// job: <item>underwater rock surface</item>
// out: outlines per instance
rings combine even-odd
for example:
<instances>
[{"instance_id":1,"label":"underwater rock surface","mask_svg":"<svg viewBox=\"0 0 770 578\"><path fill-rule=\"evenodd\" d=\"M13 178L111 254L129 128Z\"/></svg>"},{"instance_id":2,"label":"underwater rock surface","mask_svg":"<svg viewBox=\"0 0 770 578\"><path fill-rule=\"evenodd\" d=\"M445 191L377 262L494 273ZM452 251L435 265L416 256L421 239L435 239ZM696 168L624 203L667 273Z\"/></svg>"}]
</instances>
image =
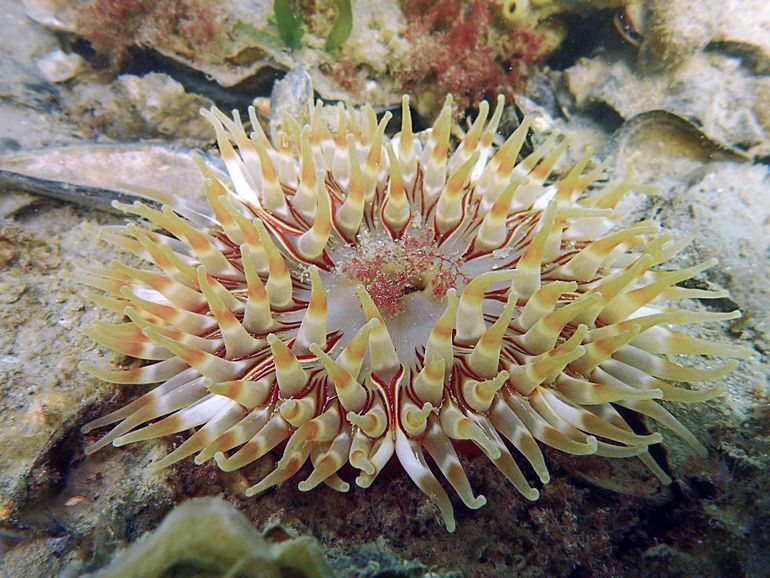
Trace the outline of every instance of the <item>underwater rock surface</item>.
<instances>
[{"instance_id":1,"label":"underwater rock surface","mask_svg":"<svg viewBox=\"0 0 770 578\"><path fill-rule=\"evenodd\" d=\"M644 14L639 32L643 37L640 53L640 64L647 70L666 70L679 66L691 56L717 43L727 52L743 56L758 73L767 74L770 55L770 5L762 0L735 0L729 4L714 0L703 0L698 3L698 10L693 10L693 4L685 0L654 0L647 2L629 2Z\"/></svg>"},{"instance_id":2,"label":"underwater rock surface","mask_svg":"<svg viewBox=\"0 0 770 578\"><path fill-rule=\"evenodd\" d=\"M368 101L375 106L390 106L400 99L399 86L388 75L388 66L404 58L410 45L403 38L407 23L396 1L374 2L355 0L351 3L357 24L345 44L345 65L324 49L325 36L330 31L335 15L334 2L305 3L302 16L305 34L294 52L283 44L273 23L268 20L272 13L272 0L217 0L211 3L200 0L166 0L162 2L112 2L108 0L24 0L26 13L36 21L52 29L85 37L98 49L120 62L132 47L154 51L164 58L204 74L225 87L233 87L249 79L278 70L289 70L301 62L310 69L317 90L323 97L361 103ZM379 80L368 85L366 81L373 78ZM104 30L112 30L114 34L104 34Z\"/></svg>"},{"instance_id":3,"label":"underwater rock surface","mask_svg":"<svg viewBox=\"0 0 770 578\"><path fill-rule=\"evenodd\" d=\"M124 218L13 191L0 190L0 576L56 576L104 569L117 551L158 527L173 506L195 496L220 495L236 506L259 532L279 526L296 536L314 536L323 547L337 576L762 576L770 566L768 356L770 356L770 309L767 288L770 213L765 129L754 131L764 113L754 95L764 80L735 58L708 50L692 58L708 75L663 76L676 83L645 78L631 64L613 65L605 56L590 55L575 65L575 76L595 67L619 82L613 86L601 74L591 75L584 91L584 107L564 106L569 118L549 108L551 126L597 144L596 150L622 156L611 144L615 136L623 136L622 157L618 167L633 163L638 178L658 188L658 195L637 195L627 208L630 220L655 216L682 235L695 234L694 253L682 256L697 261L703 254L716 254L722 263L701 279L702 287L728 288L735 303L709 303L714 311L739 307L747 313L742 320L718 332L720 338L751 346L757 351L725 381L729 394L721 403L694 405L677 414L711 452L705 460L691 457L676 440L670 439L665 457L676 484L665 490L632 463L560 457L557 452L546 452L554 479L536 504L526 504L486 462L468 455L462 458L472 484L494 504L476 513L457 505L461 534L446 536L437 524L435 510L398 469L383 472L383 481L367 491L299 493L295 484L286 484L259 499L242 499L243 490L250 484L238 474L226 476L214 468L187 465L160 474L149 474L147 466L169 450L162 441L84 457L79 425L104 412L125 405L131 392L114 390L76 371L77 361L96 361L99 353L81 332L98 314L85 298L57 276L85 259L103 266L114 258L114 251L95 242L97 227L124 223ZM3 0L0 23L4 30L21 31L0 38L2 87L8 97L0 100L0 151L15 152L109 138L66 112L73 101L70 84L50 84L34 63L33 57L61 47L59 39L24 16L19 3ZM698 118L707 137L731 150L740 145L755 159L753 164L737 158L710 159L712 152L681 136L675 147L669 139L632 138L622 127L642 112L656 107ZM699 81L708 88L721 83L741 98L721 100L718 108L695 98L692 109L676 106L678 95L695 95ZM620 116L616 125L588 105L592 99L606 101ZM90 77L87 70L72 80L79 82L105 84L105 79ZM158 135L157 126L139 129L135 138ZM252 473L255 479L274 468L268 462ZM660 88L657 97L645 88L647 82Z\"/></svg>"},{"instance_id":4,"label":"underwater rock surface","mask_svg":"<svg viewBox=\"0 0 770 578\"><path fill-rule=\"evenodd\" d=\"M565 72L566 82L578 108L583 109L597 105L608 106L625 120L647 111L661 110L677 114L698 124L707 137L744 151L753 157L766 157L770 151L770 125L767 114L770 78L756 75L742 66L738 58L716 53L701 53L692 56L681 66L673 70L647 76L640 76L629 61L623 58L583 58Z\"/></svg>"}]
</instances>

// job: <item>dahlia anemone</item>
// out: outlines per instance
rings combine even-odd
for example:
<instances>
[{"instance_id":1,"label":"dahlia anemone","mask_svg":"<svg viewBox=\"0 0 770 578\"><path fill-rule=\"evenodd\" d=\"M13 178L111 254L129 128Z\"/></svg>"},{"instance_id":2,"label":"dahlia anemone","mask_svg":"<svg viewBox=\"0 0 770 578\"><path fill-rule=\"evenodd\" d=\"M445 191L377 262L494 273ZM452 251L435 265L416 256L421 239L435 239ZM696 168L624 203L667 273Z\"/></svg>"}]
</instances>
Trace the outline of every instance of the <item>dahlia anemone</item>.
<instances>
[{"instance_id":1,"label":"dahlia anemone","mask_svg":"<svg viewBox=\"0 0 770 578\"><path fill-rule=\"evenodd\" d=\"M357 486L368 488L395 454L407 474L437 505L448 531L456 528L451 500L426 460L425 451L468 508L481 508L486 498L474 495L456 451L465 441L476 445L527 500L540 495L521 471L512 450L529 463L542 484L550 479L538 442L570 454L639 458L664 484L671 481L647 450L662 434L634 431L624 417L630 411L649 417L680 436L699 455L707 450L658 400L698 403L723 393L723 386L695 390L673 384L719 380L737 365L732 360L716 368L685 367L667 356L739 357L743 350L686 335L670 326L735 319L739 314L671 308L675 300L721 298L726 293L678 286L714 264L713 259L684 269L659 269L691 241L674 239L649 220L615 231L616 206L632 184L599 185L605 166L594 166L590 149L562 178L550 177L570 139L554 137L521 160L520 151L532 124L527 118L499 147L495 142L504 100L500 99L490 119L487 102L450 155L451 97L430 131L413 134L407 97L403 97L402 131L392 139L385 135L388 113L378 122L372 108L338 109L336 127L330 129L317 105L304 128L286 114L276 143L268 139L251 109L249 136L237 112L231 118L214 108L202 112L213 126L229 177L201 163L208 206L164 193L160 211L141 203L115 205L154 224L152 230L136 224L104 231L104 239L156 266L147 270L116 263L101 272L85 271L78 280L106 292L93 295L96 302L129 318L125 323L96 325L89 331L96 341L120 353L149 363L118 371L82 364L94 376L118 384L161 384L131 403L84 426L84 432L117 423L110 432L87 448L87 452L198 429L153 467L162 469L193 454L198 465L212 458L223 471L240 469L286 443L275 469L246 492L252 496L291 478L309 458L313 468L298 489L308 491L322 483L344 493L350 486L337 474L348 463L358 471Z\"/></svg>"}]
</instances>

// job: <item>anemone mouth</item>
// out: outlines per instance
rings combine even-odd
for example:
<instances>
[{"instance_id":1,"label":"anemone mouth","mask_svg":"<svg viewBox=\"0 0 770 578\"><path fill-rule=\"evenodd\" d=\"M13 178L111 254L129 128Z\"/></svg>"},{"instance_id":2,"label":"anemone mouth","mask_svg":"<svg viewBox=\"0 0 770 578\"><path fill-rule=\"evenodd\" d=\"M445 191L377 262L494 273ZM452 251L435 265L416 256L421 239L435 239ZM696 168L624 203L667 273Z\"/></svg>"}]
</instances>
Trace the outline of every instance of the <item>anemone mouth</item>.
<instances>
[{"instance_id":1,"label":"anemone mouth","mask_svg":"<svg viewBox=\"0 0 770 578\"><path fill-rule=\"evenodd\" d=\"M720 394L723 388L689 389L675 383L717 380L735 367L734 361L710 370L670 362L666 354L739 358L744 350L689 337L671 325L733 319L740 313L712 313L672 309L669 304L680 299L722 297L723 293L681 288L677 284L713 265L711 261L673 272L659 267L685 247L646 221L615 231L613 207L633 185L625 181L599 188L604 166L592 166L592 150L559 178L550 177L569 140L552 139L523 160L518 156L530 125L527 119L500 147L493 145L504 102L500 99L491 118L486 102L457 148L449 155L450 98L432 129L422 139L413 134L406 96L400 135L392 141L383 136L389 116L378 122L372 109L339 110L335 135L314 109L309 126L300 127L288 116L277 144L268 140L251 110L252 134L247 135L238 114L203 111L214 127L229 179L202 165L210 211L203 213L175 195L161 211L139 204L118 206L151 222L161 233L135 225L105 233L105 239L155 265L148 270L116 263L104 271L86 271L77 279L107 293L94 295L95 302L128 316L127 323L97 325L89 332L96 341L120 353L149 361L142 367L122 372L84 366L99 378L116 383L161 384L128 405L83 427L85 432L115 423L112 430L86 449L89 454L110 443L122 445L196 428L196 432L153 467L166 467L195 453L196 464L212 459L226 472L244 467L286 442L276 470L247 490L251 496L292 478L308 460L313 470L299 486L305 492L323 483L340 492L351 487L337 473L347 462L360 471L355 484L368 488L394 454L415 484L434 500L449 531L455 528L452 504L433 470L438 469L468 507L479 508L486 499L474 495L453 444L473 442L527 500L539 496L519 467L511 450L530 465L542 484L550 479L539 443L576 455L640 458L664 484L671 481L646 450L662 436L636 434L616 408L622 407L650 417L682 437L698 454L706 451L693 435L655 400L702 401Z\"/></svg>"},{"instance_id":2,"label":"anemone mouth","mask_svg":"<svg viewBox=\"0 0 770 578\"><path fill-rule=\"evenodd\" d=\"M420 294L426 298L443 299L450 288L458 290L470 280L462 271L462 259L456 255L448 254L437 240L432 228L423 227L406 230L397 240L389 237L376 239L369 235L358 238L354 247L348 248L345 255L335 259L337 272L351 282L363 284L378 309L385 315L392 317L404 312L406 308L405 300Z\"/></svg>"}]
</instances>

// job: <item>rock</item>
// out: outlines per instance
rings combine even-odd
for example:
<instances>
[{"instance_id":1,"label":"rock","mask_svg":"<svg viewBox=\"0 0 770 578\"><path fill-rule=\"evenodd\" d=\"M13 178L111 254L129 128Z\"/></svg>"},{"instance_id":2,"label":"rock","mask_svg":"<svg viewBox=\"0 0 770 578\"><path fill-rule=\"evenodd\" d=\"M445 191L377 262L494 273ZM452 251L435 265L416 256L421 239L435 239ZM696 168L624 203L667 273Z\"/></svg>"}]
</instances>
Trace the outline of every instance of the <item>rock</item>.
<instances>
[{"instance_id":1,"label":"rock","mask_svg":"<svg viewBox=\"0 0 770 578\"><path fill-rule=\"evenodd\" d=\"M644 37L639 56L641 65L649 70L660 70L671 69L685 61L690 55L700 52L708 45L717 30L718 18L724 11L720 9L722 4L717 0L703 0L696 11L692 9L692 4L686 0L655 0L647 4L649 13L643 33Z\"/></svg>"},{"instance_id":2,"label":"rock","mask_svg":"<svg viewBox=\"0 0 770 578\"><path fill-rule=\"evenodd\" d=\"M201 96L187 93L181 83L162 73L150 73L143 76L122 75L108 84L82 83L74 87L72 96L65 105L70 113L94 130L121 141L151 138L178 139L189 144L203 144L212 141L210 125L199 113L200 108L208 108L212 104L210 100Z\"/></svg>"},{"instance_id":3,"label":"rock","mask_svg":"<svg viewBox=\"0 0 770 578\"><path fill-rule=\"evenodd\" d=\"M564 14L577 14L584 15L593 11L619 8L626 4L628 0L552 0L548 1L528 0L502 0L504 18L516 23L539 23L552 17Z\"/></svg>"},{"instance_id":4,"label":"rock","mask_svg":"<svg viewBox=\"0 0 770 578\"><path fill-rule=\"evenodd\" d=\"M695 11L689 0L653 0L645 4L648 13L641 31L644 39L641 46L640 62L645 69L659 71L674 68L684 63L690 56L702 52L707 46L719 44L723 51L739 54L748 59L758 74L766 74L770 67L770 4L763 0L736 0L728 5L718 0L702 0Z\"/></svg>"},{"instance_id":5,"label":"rock","mask_svg":"<svg viewBox=\"0 0 770 578\"><path fill-rule=\"evenodd\" d=\"M0 444L5 449L0 455L0 523L7 524L16 519L27 500L36 496L35 484L30 483L34 476L42 472L42 487L47 487L49 475L41 468L52 459L50 453L73 428L78 427L85 411L92 405L110 394L109 389L92 383L76 369L80 359L96 357L91 345L71 330L85 317L93 317L91 307L86 308L84 299L54 272L89 254L95 257L100 253L93 246L93 230L81 225L81 219L71 211L54 219L47 218L48 211L42 210L20 226L4 221L0 235L15 252L2 269L0 312L0 409L3 426L0 430ZM75 347L63 352L61 344L67 342Z\"/></svg>"},{"instance_id":6,"label":"rock","mask_svg":"<svg viewBox=\"0 0 770 578\"><path fill-rule=\"evenodd\" d=\"M198 169L192 153L183 147L158 144L85 144L18 152L0 156L0 186L4 184L20 188L24 185L36 185L31 192L104 210L124 214L112 206L113 201L131 203L139 198L156 199L151 191L174 191L174 196L201 214L209 214L205 197L203 176ZM197 153L198 158L211 162L213 171L219 168L218 162L203 153ZM11 211L17 204L0 201L0 215L6 203ZM167 197L164 202L170 202L173 198ZM25 177L31 177L27 183Z\"/></svg>"},{"instance_id":7,"label":"rock","mask_svg":"<svg viewBox=\"0 0 770 578\"><path fill-rule=\"evenodd\" d=\"M232 87L266 69L290 70L303 63L310 72L316 89L324 98L344 100L352 104L367 102L378 107L388 107L398 102L402 92L400 84L388 74L389 68L405 56L410 46L404 38L406 22L397 1L375 2L352 0L352 9L355 19L352 33L336 55L324 51L325 37L331 27L335 13L327 3L319 5L323 10L303 15L305 32L300 46L293 52L283 45L274 26L268 21L273 12L273 0L220 0L210 3L199 0L171 0L155 3L127 3L116 8L103 0L25 0L24 4L29 17L45 26L83 36L100 50L119 60L124 58L128 47L137 46L153 50L167 58L203 73L224 87Z\"/></svg>"},{"instance_id":8,"label":"rock","mask_svg":"<svg viewBox=\"0 0 770 578\"><path fill-rule=\"evenodd\" d=\"M53 52L60 48L57 40L52 32L26 17L21 2L3 2L0 11L0 30L13 31L0 36L0 92L3 96L0 102L0 151L4 152L75 141L80 129L58 112L58 104L65 87L53 84L45 78L34 62L35 57Z\"/></svg>"},{"instance_id":9,"label":"rock","mask_svg":"<svg viewBox=\"0 0 770 578\"><path fill-rule=\"evenodd\" d=\"M80 55L72 53L66 53L58 48L36 60L36 64L40 72L49 82L56 83L62 83L72 79L76 76L84 69L85 61Z\"/></svg>"},{"instance_id":10,"label":"rock","mask_svg":"<svg viewBox=\"0 0 770 578\"><path fill-rule=\"evenodd\" d=\"M743 67L739 59L719 53L703 53L693 55L681 66L675 70L641 77L628 61L622 58L583 58L565 72L567 85L579 110L598 104L607 105L625 120L646 111L662 110L677 114L697 124L709 138L746 151L753 157L766 156L770 150L770 126L766 117L768 78L758 77Z\"/></svg>"},{"instance_id":11,"label":"rock","mask_svg":"<svg viewBox=\"0 0 770 578\"><path fill-rule=\"evenodd\" d=\"M724 161L710 164L706 168L691 175L689 182L665 192L661 198L659 215L665 227L680 231L692 228L692 221L699 223L693 249L701 260L710 255L719 259L719 266L708 273L709 277L728 289L732 299L748 312L769 311L767 305L770 301L770 288L763 282L755 283L760 279L770 279L770 224L767 217L770 212L770 192L767 187L770 180L770 170L764 165L751 165ZM730 211L730 219L725 218L725 211ZM653 205L659 205L658 199L653 199Z\"/></svg>"},{"instance_id":12,"label":"rock","mask_svg":"<svg viewBox=\"0 0 770 578\"><path fill-rule=\"evenodd\" d=\"M36 203L40 200L38 196L36 196L21 192L15 192L9 191L0 197L0 218L6 218L11 216L18 211L26 208Z\"/></svg>"},{"instance_id":13,"label":"rock","mask_svg":"<svg viewBox=\"0 0 770 578\"><path fill-rule=\"evenodd\" d=\"M82 455L69 456L73 446L66 443L57 445L56 454L51 456L51 462L72 459L66 471L57 472L66 479L66 489L60 492L48 490L40 493L35 499L45 503L44 507L37 506L34 502L28 505L20 515L18 523L34 530L34 537L30 537L8 552L0 563L0 575L18 576L23 572L31 576L62 575L79 575L83 572L71 572L75 568L81 569L85 562L91 566L104 564L120 545L137 539L157 526L165 512L173 507L174 492L164 476L150 473L148 463L158 457L158 447L147 447L136 455L120 455L115 453L94 459L83 460ZM44 481L46 477L38 475L38 479Z\"/></svg>"}]
</instances>

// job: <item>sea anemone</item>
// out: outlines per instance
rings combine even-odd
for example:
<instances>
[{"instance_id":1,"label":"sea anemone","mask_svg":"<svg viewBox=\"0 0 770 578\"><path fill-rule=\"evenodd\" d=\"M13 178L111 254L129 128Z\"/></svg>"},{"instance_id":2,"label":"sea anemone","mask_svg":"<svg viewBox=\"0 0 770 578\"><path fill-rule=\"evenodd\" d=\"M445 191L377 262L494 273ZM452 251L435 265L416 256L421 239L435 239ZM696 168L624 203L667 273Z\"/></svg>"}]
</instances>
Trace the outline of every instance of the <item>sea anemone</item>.
<instances>
[{"instance_id":1,"label":"sea anemone","mask_svg":"<svg viewBox=\"0 0 770 578\"><path fill-rule=\"evenodd\" d=\"M338 109L336 124L326 122L321 105L311 107L308 127L285 114L275 143L265 135L252 109L250 136L236 111L231 118L214 108L202 112L214 127L228 176L202 163L208 207L177 194L156 195L166 205L159 209L140 203L116 206L153 224L152 229L136 224L104 231L104 239L154 265L146 270L116 262L103 271L84 271L77 279L106 292L93 295L96 302L129 318L124 323L95 325L89 332L98 343L147 363L116 371L82 364L92 375L117 384L161 384L131 403L84 426L83 432L117 424L85 452L198 429L153 467L161 469L194 454L197 465L213 458L225 472L244 467L285 443L275 470L246 491L252 496L291 478L309 458L313 468L298 488L307 492L322 483L344 493L350 486L337 474L348 464L359 471L355 484L368 488L395 454L408 475L436 504L449 532L456 528L451 500L426 459L425 451L468 508L480 508L487 500L473 493L456 451L475 444L527 500L539 498L511 453L527 461L543 484L550 479L538 442L570 454L639 458L664 484L672 481L647 451L663 436L631 427L626 418L636 412L679 434L698 455L707 451L677 419L655 400L696 403L720 395L725 388L691 389L674 384L718 380L737 366L733 359L716 368L682 366L669 356L739 357L743 350L690 336L670 326L735 319L740 312L707 312L671 307L676 300L722 298L726 293L680 286L715 263L711 260L683 269L661 268L691 241L673 239L648 220L615 231L617 202L633 187L627 180L603 186L605 167L593 165L591 149L558 179L551 176L570 139L553 136L528 156L520 156L532 123L527 119L499 146L495 143L503 106L502 97L490 119L487 102L450 155L451 96L430 131L414 134L406 95L400 133L392 139L385 135L389 112L379 122L372 108Z\"/></svg>"}]
</instances>

